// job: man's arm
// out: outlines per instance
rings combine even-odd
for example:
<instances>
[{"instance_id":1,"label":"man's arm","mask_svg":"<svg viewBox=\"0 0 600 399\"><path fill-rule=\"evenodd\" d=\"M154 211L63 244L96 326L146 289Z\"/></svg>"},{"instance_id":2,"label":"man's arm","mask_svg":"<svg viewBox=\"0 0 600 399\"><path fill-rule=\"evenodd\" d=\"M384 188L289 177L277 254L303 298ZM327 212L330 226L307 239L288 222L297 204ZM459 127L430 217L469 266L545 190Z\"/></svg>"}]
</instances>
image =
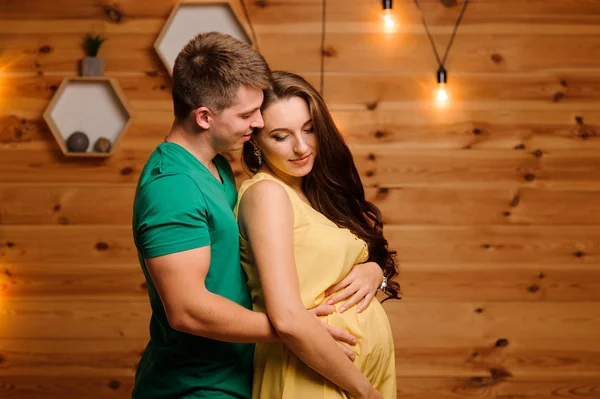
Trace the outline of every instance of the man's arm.
<instances>
[{"instance_id":1,"label":"man's arm","mask_svg":"<svg viewBox=\"0 0 600 399\"><path fill-rule=\"evenodd\" d=\"M154 284L162 301L170 326L176 330L221 341L232 342L271 342L279 340L266 314L252 311L219 295L214 294L207 290L204 283L210 264L210 246L198 248L163 256L146 259L146 263Z\"/></svg>"}]
</instances>

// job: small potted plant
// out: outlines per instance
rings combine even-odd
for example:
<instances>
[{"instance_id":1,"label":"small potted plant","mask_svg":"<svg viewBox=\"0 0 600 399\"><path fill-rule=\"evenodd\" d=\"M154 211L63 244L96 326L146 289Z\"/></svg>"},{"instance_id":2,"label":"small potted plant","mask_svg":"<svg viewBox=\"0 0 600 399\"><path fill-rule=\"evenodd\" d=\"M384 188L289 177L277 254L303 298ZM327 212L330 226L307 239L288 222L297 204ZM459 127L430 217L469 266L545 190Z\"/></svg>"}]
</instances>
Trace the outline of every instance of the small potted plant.
<instances>
[{"instance_id":1,"label":"small potted plant","mask_svg":"<svg viewBox=\"0 0 600 399\"><path fill-rule=\"evenodd\" d=\"M88 33L84 39L83 45L86 55L81 61L81 70L82 76L102 76L104 71L104 59L97 56L102 43L107 39L99 35Z\"/></svg>"}]
</instances>

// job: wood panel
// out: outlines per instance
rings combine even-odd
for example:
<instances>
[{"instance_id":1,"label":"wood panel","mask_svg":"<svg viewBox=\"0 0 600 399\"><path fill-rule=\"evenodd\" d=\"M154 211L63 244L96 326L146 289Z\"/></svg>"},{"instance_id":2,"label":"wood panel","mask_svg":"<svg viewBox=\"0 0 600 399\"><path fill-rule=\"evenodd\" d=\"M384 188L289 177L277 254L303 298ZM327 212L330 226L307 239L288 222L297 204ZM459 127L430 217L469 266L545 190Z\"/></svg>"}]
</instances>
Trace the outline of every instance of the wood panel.
<instances>
[{"instance_id":1,"label":"wood panel","mask_svg":"<svg viewBox=\"0 0 600 399\"><path fill-rule=\"evenodd\" d=\"M509 351L543 351L548 353L589 352L588 365L596 364L591 372L599 374L598 355L590 349L597 339L597 332L600 327L600 308L597 302L554 302L440 303L415 303L397 301L384 303L394 331L395 345L399 354L414 349L437 348L441 353L450 348L470 348L493 349L497 345ZM3 300L0 331L0 338L6 342L11 339L22 340L96 340L100 345L106 340L146 340L150 309L146 300L114 301L107 300L77 301L42 298L38 300ZM535 368L535 361L521 366ZM452 364L463 363L469 357L460 357L461 361ZM496 344L499 339L506 339L507 343Z\"/></svg>"},{"instance_id":2,"label":"wood panel","mask_svg":"<svg viewBox=\"0 0 600 399\"><path fill-rule=\"evenodd\" d=\"M475 397L490 397L499 398L516 397L530 399L553 399L557 397L584 399L595 399L599 398L597 377L555 377L515 378L504 376L497 371L494 376L448 377L398 377L398 390L400 398L417 399L465 399ZM75 377L59 379L42 375L12 376L0 377L0 393L7 399L39 399L41 394L46 399L65 399L65 395L75 398L98 399L125 399L131 397L130 392L133 385L133 377Z\"/></svg>"},{"instance_id":3,"label":"wood panel","mask_svg":"<svg viewBox=\"0 0 600 399\"><path fill-rule=\"evenodd\" d=\"M397 250L400 262L423 263L509 263L568 264L576 261L583 264L595 264L600 258L600 226L564 225L558 229L541 226L402 226L387 225L384 231L391 247ZM26 226L3 226L3 236L0 242L0 261L7 265L52 261L63 263L93 264L111 262L134 263L137 255L130 226Z\"/></svg>"},{"instance_id":4,"label":"wood panel","mask_svg":"<svg viewBox=\"0 0 600 399\"><path fill-rule=\"evenodd\" d=\"M542 265L535 263L475 263L467 261L463 263L417 263L401 262L399 279L404 302L509 301L600 301L600 272L594 263L581 263L576 259L569 263L551 263ZM125 263L101 262L87 263L84 268L78 263L57 263L53 261L43 261L32 263L5 263L0 275L0 295L14 299L21 299L45 297L83 299L147 299L145 280L137 260Z\"/></svg>"},{"instance_id":5,"label":"wood panel","mask_svg":"<svg viewBox=\"0 0 600 399\"><path fill-rule=\"evenodd\" d=\"M529 0L525 2L517 0L507 0L500 2L487 0L470 3L468 17L464 22L465 26L476 23L485 24L513 23L569 25L594 24L598 22L597 5L594 0L575 0L571 3L560 0ZM23 4L10 2L0 3L0 14L7 19L17 18L22 20L67 19L99 20L104 18L108 23L105 6L92 0L83 0L69 7L63 7L52 5L43 0L31 0ZM310 23L321 22L321 0L279 0L277 1L246 1L253 23L259 25ZM116 26L132 23L139 19L154 18L166 19L176 2L175 0L151 0L141 3L134 0L120 0L115 8L122 12L124 18ZM380 16L381 4L368 0L354 0L351 8L345 0L328 0L328 21L356 21L373 20ZM421 0L429 18L436 26L453 24L461 7L442 8L437 0ZM419 15L412 2L394 2L394 9L404 23L419 23ZM11 26L10 32L20 28ZM462 0L457 3L462 6Z\"/></svg>"},{"instance_id":6,"label":"wood panel","mask_svg":"<svg viewBox=\"0 0 600 399\"><path fill-rule=\"evenodd\" d=\"M554 375L560 377L571 375L576 376L600 376L600 354L581 351L552 350L548 352L538 350L514 349L510 347L497 347L492 343L487 347L443 348L401 348L396 351L397 367L397 376L404 377L452 376L488 376L492 369L503 369L518 378ZM4 360L8 365L5 376L40 375L48 367L53 367L53 374L58 377L106 376L110 375L129 376L133 374L146 344L146 340L107 340L98 345L98 341L86 340L69 341L65 340L31 339L33 340L14 340L9 347L7 341L0 342ZM92 370L85 366L90 363L95 365Z\"/></svg>"},{"instance_id":7,"label":"wood panel","mask_svg":"<svg viewBox=\"0 0 600 399\"><path fill-rule=\"evenodd\" d=\"M75 376L59 377L50 375L47 371L37 375L19 376L0 376L0 395L6 399L61 399L72 398L101 399L130 399L134 380L132 376L121 376L115 375L79 377Z\"/></svg>"},{"instance_id":8,"label":"wood panel","mask_svg":"<svg viewBox=\"0 0 600 399\"><path fill-rule=\"evenodd\" d=\"M530 225L554 225L569 224L596 225L600 224L600 210L597 205L600 201L600 191L584 190L570 190L531 188L526 187L501 189L483 188L428 187L427 186L385 189L367 189L367 198L381 209L386 224L440 225L501 225L505 224Z\"/></svg>"},{"instance_id":9,"label":"wood panel","mask_svg":"<svg viewBox=\"0 0 600 399\"><path fill-rule=\"evenodd\" d=\"M416 151L388 145L372 146L352 146L355 156L355 160L364 184L369 187L385 187L428 186L433 185L459 187L486 187L490 186L506 188L526 187L565 189L598 189L597 178L600 168L600 157L598 151L579 151L575 154L565 150L541 151L532 153L518 149L510 151L476 150L449 150L445 151L429 150ZM144 164L158 142L147 142L144 146L136 145L139 141L128 142L126 138L120 143L120 151L107 160L67 160L52 143L25 146L26 149L0 147L0 169L4 171L0 177L0 183L16 182L99 183L135 182ZM237 162L239 153L229 156L238 177L244 174Z\"/></svg>"},{"instance_id":10,"label":"wood panel","mask_svg":"<svg viewBox=\"0 0 600 399\"><path fill-rule=\"evenodd\" d=\"M591 225L600 225L600 190L571 190L530 188L526 187L501 189L485 188L423 187L401 187L388 189L367 188L367 198L381 209L386 224L419 225L568 225L572 224ZM135 192L135 183L105 184L6 183L0 185L0 222L5 225L21 225L25 224L40 225L50 224L91 225L130 225L133 213L132 208Z\"/></svg>"},{"instance_id":11,"label":"wood panel","mask_svg":"<svg viewBox=\"0 0 600 399\"><path fill-rule=\"evenodd\" d=\"M145 279L137 259L126 263L107 262L103 263L68 263L62 264L48 260L29 264L13 264L3 263L3 268L0 275L0 295L12 299L22 299L42 297L67 298L74 300L91 300L101 298L116 300L129 300L133 298L137 300L147 300L148 294Z\"/></svg>"}]
</instances>

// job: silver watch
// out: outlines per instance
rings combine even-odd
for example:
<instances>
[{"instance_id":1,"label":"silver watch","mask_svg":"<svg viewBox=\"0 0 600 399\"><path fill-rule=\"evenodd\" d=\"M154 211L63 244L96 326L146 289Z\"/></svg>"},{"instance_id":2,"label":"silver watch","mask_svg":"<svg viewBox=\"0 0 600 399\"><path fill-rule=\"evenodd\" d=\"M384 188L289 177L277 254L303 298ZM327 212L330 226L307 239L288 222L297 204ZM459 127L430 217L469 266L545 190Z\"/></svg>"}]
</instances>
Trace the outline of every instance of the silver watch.
<instances>
[{"instance_id":1,"label":"silver watch","mask_svg":"<svg viewBox=\"0 0 600 399\"><path fill-rule=\"evenodd\" d=\"M387 287L387 277L384 276L380 287L379 288L380 291L385 292Z\"/></svg>"}]
</instances>

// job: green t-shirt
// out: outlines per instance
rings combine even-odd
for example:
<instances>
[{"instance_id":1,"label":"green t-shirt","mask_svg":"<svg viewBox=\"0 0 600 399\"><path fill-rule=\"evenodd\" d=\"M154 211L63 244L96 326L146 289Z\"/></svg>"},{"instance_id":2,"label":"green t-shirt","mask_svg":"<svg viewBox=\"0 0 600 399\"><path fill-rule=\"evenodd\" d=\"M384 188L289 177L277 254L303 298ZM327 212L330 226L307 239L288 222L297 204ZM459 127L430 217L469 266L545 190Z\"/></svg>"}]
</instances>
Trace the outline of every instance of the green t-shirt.
<instances>
[{"instance_id":1,"label":"green t-shirt","mask_svg":"<svg viewBox=\"0 0 600 399\"><path fill-rule=\"evenodd\" d=\"M133 395L133 399L232 398L251 398L254 345L221 342L176 331L170 327L162 303L146 267L145 259L210 245L211 254L210 267L205 282L206 288L251 310L251 301L244 273L240 265L239 236L237 223L232 211L237 199L235 182L230 165L221 154L214 159L223 182L218 181L206 167L184 148L174 143L162 143L152 153L140 176L134 202L133 231L139 259L146 278L152 311L150 323L150 340L137 368Z\"/></svg>"}]
</instances>

